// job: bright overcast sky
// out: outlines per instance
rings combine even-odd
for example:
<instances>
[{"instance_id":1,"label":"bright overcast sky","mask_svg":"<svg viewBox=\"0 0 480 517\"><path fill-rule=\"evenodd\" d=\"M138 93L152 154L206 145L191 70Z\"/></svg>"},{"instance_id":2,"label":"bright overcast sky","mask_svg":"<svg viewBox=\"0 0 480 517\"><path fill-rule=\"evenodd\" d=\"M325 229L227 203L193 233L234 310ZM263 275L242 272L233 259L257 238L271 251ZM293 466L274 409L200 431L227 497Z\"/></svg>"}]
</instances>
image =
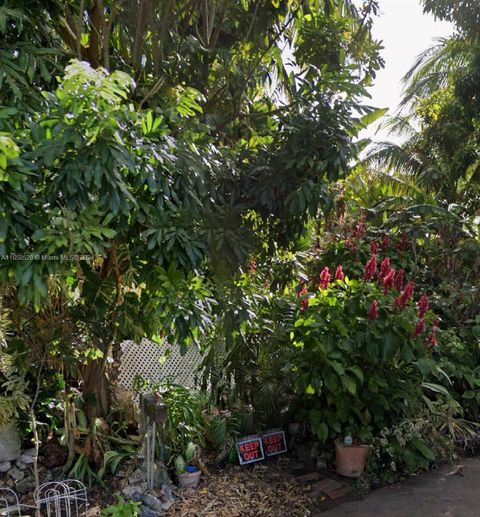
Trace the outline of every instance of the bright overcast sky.
<instances>
[{"instance_id":1,"label":"bright overcast sky","mask_svg":"<svg viewBox=\"0 0 480 517\"><path fill-rule=\"evenodd\" d=\"M374 20L373 33L375 38L383 41L384 48L382 55L385 61L385 68L378 73L374 86L370 90L373 99L368 104L382 108L390 108L390 115L395 112L401 97L401 79L411 66L418 55L432 44L435 38L449 36L453 31L453 26L445 22L436 21L433 16L424 14L418 0L379 0L381 15ZM383 138L385 134L377 134L376 139ZM372 130L367 131L365 136L372 136Z\"/></svg>"}]
</instances>

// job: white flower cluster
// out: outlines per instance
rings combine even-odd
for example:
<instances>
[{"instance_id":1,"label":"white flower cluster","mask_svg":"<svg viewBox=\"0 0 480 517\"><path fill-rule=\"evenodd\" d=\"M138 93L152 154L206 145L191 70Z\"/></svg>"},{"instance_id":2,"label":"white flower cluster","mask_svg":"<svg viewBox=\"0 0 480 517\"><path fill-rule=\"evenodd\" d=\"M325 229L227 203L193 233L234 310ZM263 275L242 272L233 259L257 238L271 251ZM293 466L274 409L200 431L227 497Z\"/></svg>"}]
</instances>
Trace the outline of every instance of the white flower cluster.
<instances>
[{"instance_id":1,"label":"white flower cluster","mask_svg":"<svg viewBox=\"0 0 480 517\"><path fill-rule=\"evenodd\" d=\"M424 419L417 419L415 420L404 420L396 426L389 428L383 428L380 432L378 436L373 439L372 444L372 452L376 459L380 459L386 455L391 458L390 465L391 470L396 471L396 465L393 459L394 455L394 451L390 444L395 439L401 447L405 447L413 438L421 438L422 434L422 431L427 423Z\"/></svg>"}]
</instances>

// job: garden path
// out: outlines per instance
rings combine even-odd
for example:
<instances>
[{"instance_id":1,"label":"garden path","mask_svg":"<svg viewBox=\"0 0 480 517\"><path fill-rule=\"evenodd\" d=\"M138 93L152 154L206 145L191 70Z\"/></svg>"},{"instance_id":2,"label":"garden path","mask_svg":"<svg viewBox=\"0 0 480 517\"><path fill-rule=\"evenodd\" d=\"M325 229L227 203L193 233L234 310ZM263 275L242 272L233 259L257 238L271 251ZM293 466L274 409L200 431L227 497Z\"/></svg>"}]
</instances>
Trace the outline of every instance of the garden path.
<instances>
[{"instance_id":1,"label":"garden path","mask_svg":"<svg viewBox=\"0 0 480 517\"><path fill-rule=\"evenodd\" d=\"M480 457L462 459L459 463L464 466L459 473L455 473L455 466L449 465L442 466L439 470L426 473L410 478L403 482L374 491L362 500L348 502L328 511L320 513L328 517L480 517Z\"/></svg>"}]
</instances>

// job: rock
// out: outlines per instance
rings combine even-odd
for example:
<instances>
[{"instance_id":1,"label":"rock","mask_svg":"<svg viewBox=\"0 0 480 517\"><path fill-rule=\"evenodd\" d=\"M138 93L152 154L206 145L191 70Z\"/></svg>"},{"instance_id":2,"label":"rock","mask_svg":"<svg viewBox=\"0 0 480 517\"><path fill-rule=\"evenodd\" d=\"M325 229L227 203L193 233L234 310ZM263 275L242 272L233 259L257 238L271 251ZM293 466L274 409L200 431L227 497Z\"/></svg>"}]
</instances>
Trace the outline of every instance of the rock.
<instances>
[{"instance_id":1,"label":"rock","mask_svg":"<svg viewBox=\"0 0 480 517\"><path fill-rule=\"evenodd\" d=\"M172 494L170 486L167 484L163 484L159 489L155 490L155 495L156 495L163 501L168 500L172 498Z\"/></svg>"},{"instance_id":2,"label":"rock","mask_svg":"<svg viewBox=\"0 0 480 517\"><path fill-rule=\"evenodd\" d=\"M0 473L4 473L8 471L10 469L11 465L12 464L8 461L3 461L5 462L0 462Z\"/></svg>"},{"instance_id":3,"label":"rock","mask_svg":"<svg viewBox=\"0 0 480 517\"><path fill-rule=\"evenodd\" d=\"M29 465L34 463L34 454L33 456L25 454L20 455L18 462L19 461L26 465ZM18 466L18 463L17 464Z\"/></svg>"},{"instance_id":4,"label":"rock","mask_svg":"<svg viewBox=\"0 0 480 517\"><path fill-rule=\"evenodd\" d=\"M29 476L21 480L16 483L16 490L18 494L22 495L33 492L35 488L35 480L33 476Z\"/></svg>"},{"instance_id":5,"label":"rock","mask_svg":"<svg viewBox=\"0 0 480 517\"><path fill-rule=\"evenodd\" d=\"M34 458L36 453L36 449L34 448L30 448L32 449L27 449L23 450L22 455L23 456L28 456L32 458Z\"/></svg>"},{"instance_id":6,"label":"rock","mask_svg":"<svg viewBox=\"0 0 480 517\"><path fill-rule=\"evenodd\" d=\"M144 481L145 480L145 476L142 470L138 468L134 471L133 471L128 480L128 481L130 485L135 485L140 483Z\"/></svg>"},{"instance_id":7,"label":"rock","mask_svg":"<svg viewBox=\"0 0 480 517\"><path fill-rule=\"evenodd\" d=\"M162 502L156 497L152 495L148 494L143 494L142 499L143 503L148 507L153 510L159 512L165 509Z\"/></svg>"},{"instance_id":8,"label":"rock","mask_svg":"<svg viewBox=\"0 0 480 517\"><path fill-rule=\"evenodd\" d=\"M4 462L8 461L12 461L16 459L20 453L20 436L15 423L4 426L0 426L0 461Z\"/></svg>"},{"instance_id":9,"label":"rock","mask_svg":"<svg viewBox=\"0 0 480 517\"><path fill-rule=\"evenodd\" d=\"M17 460L16 465L17 468L21 470L24 470L26 468L26 464L19 460Z\"/></svg>"},{"instance_id":10,"label":"rock","mask_svg":"<svg viewBox=\"0 0 480 517\"><path fill-rule=\"evenodd\" d=\"M146 506L141 506L140 511L140 517L158 517L159 515L159 513L158 512L153 510Z\"/></svg>"},{"instance_id":11,"label":"rock","mask_svg":"<svg viewBox=\"0 0 480 517\"><path fill-rule=\"evenodd\" d=\"M323 470L327 468L327 464L326 460L325 460L321 458L317 458L317 460L316 465L318 470Z\"/></svg>"},{"instance_id":12,"label":"rock","mask_svg":"<svg viewBox=\"0 0 480 517\"><path fill-rule=\"evenodd\" d=\"M132 499L137 495L141 495L140 490L138 486L128 486L124 488L123 487L122 493L126 499Z\"/></svg>"},{"instance_id":13,"label":"rock","mask_svg":"<svg viewBox=\"0 0 480 517\"><path fill-rule=\"evenodd\" d=\"M16 467L12 467L8 472L8 475L15 481L20 481L25 478L25 474L23 471Z\"/></svg>"},{"instance_id":14,"label":"rock","mask_svg":"<svg viewBox=\"0 0 480 517\"><path fill-rule=\"evenodd\" d=\"M134 493L131 499L132 501L137 502L142 502L142 494L138 492Z\"/></svg>"},{"instance_id":15,"label":"rock","mask_svg":"<svg viewBox=\"0 0 480 517\"><path fill-rule=\"evenodd\" d=\"M164 511L169 510L171 506L172 506L174 501L172 500L168 500L170 501L162 502L162 507Z\"/></svg>"}]
</instances>

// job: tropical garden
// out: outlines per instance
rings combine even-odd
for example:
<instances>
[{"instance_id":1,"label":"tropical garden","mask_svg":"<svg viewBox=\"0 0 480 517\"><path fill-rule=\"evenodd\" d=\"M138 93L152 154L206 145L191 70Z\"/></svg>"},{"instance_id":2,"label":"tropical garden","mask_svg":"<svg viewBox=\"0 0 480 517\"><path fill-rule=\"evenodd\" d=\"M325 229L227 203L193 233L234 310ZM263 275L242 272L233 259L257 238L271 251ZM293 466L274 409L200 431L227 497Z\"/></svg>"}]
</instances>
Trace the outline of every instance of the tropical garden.
<instances>
[{"instance_id":1,"label":"tropical garden","mask_svg":"<svg viewBox=\"0 0 480 517\"><path fill-rule=\"evenodd\" d=\"M31 475L10 476L15 460L0 461L1 485L18 490L21 482L26 500L44 480L74 478L104 494L100 505L103 515L151 515L120 487L118 502L110 489L119 471L138 468L144 435L137 401L141 392L155 392L166 403L168 418L157 440L170 478L198 469L208 479L238 463L236 440L274 428L286 430L291 455L303 447L316 464L335 471L334 444L370 445L364 473L353 482L358 494L478 450L480 441L480 7L471 1L420 0L425 11L456 25L454 34L424 51L405 76L401 110L396 114L369 104L369 88L384 65L381 43L371 35L380 7L378 1L328 0L136 0L3 0L0 10L0 441L31 450ZM202 357L195 391L166 378L161 384L141 378L127 403L117 395L122 341L145 339L186 350L197 346ZM378 121L396 137L384 142L370 142L360 132Z\"/></svg>"}]
</instances>

